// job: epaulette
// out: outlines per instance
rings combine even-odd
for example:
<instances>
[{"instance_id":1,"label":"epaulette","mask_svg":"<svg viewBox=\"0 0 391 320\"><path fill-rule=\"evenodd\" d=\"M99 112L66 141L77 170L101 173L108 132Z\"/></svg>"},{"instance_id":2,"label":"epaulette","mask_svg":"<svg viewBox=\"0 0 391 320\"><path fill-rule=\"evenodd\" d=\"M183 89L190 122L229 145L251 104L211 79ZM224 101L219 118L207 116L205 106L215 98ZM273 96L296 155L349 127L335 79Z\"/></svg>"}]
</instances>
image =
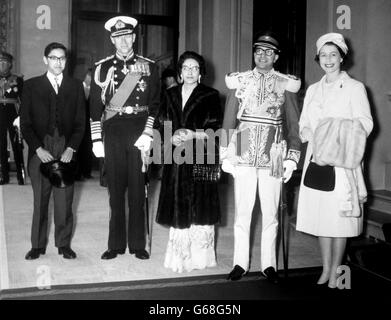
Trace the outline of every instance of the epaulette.
<instances>
[{"instance_id":1,"label":"epaulette","mask_svg":"<svg viewBox=\"0 0 391 320\"><path fill-rule=\"evenodd\" d=\"M238 88L241 82L242 78L247 76L251 74L252 72L250 69L249 71L241 72L234 72L228 73L225 77L225 81L227 88L231 89L235 89Z\"/></svg>"},{"instance_id":2,"label":"epaulette","mask_svg":"<svg viewBox=\"0 0 391 320\"><path fill-rule=\"evenodd\" d=\"M108 60L112 59L115 55L110 55L112 56L109 56L95 63L95 65L98 65Z\"/></svg>"},{"instance_id":3,"label":"epaulette","mask_svg":"<svg viewBox=\"0 0 391 320\"><path fill-rule=\"evenodd\" d=\"M299 90L301 86L301 80L293 75L284 74L279 72L275 71L275 73L285 84L285 90L286 90L293 93L297 93Z\"/></svg>"},{"instance_id":4,"label":"epaulette","mask_svg":"<svg viewBox=\"0 0 391 320\"><path fill-rule=\"evenodd\" d=\"M143 59L151 63L155 63L155 61L151 59L144 57L140 55L136 55L136 57L139 57L137 58Z\"/></svg>"}]
</instances>

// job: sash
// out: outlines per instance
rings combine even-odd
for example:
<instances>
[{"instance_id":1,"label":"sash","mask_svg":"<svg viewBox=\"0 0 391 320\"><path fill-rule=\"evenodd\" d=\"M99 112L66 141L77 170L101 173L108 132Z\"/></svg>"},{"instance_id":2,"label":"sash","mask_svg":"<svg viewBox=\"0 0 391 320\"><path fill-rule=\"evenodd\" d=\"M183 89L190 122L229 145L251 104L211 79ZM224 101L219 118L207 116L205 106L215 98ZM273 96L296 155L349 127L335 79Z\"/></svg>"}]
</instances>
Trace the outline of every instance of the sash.
<instances>
[{"instance_id":1,"label":"sash","mask_svg":"<svg viewBox=\"0 0 391 320\"><path fill-rule=\"evenodd\" d=\"M109 104L111 107L119 109L122 108L137 84L143 74L140 72L135 73L131 72L128 72L117 91L110 100ZM106 121L115 116L118 112L113 111L106 108L102 117L102 121Z\"/></svg>"}]
</instances>

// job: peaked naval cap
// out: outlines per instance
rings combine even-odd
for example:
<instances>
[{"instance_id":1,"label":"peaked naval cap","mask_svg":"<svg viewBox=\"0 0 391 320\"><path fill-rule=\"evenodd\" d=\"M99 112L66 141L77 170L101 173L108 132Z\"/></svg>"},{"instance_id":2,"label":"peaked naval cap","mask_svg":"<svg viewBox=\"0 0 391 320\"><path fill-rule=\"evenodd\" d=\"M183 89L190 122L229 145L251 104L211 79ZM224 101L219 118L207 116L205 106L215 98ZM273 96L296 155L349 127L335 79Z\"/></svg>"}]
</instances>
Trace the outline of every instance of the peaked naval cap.
<instances>
[{"instance_id":1,"label":"peaked naval cap","mask_svg":"<svg viewBox=\"0 0 391 320\"><path fill-rule=\"evenodd\" d=\"M134 29L136 26L138 22L137 20L131 17L127 16L117 16L110 19L106 22L104 26L107 31L109 31L111 36L115 37L127 34L132 34Z\"/></svg>"}]
</instances>

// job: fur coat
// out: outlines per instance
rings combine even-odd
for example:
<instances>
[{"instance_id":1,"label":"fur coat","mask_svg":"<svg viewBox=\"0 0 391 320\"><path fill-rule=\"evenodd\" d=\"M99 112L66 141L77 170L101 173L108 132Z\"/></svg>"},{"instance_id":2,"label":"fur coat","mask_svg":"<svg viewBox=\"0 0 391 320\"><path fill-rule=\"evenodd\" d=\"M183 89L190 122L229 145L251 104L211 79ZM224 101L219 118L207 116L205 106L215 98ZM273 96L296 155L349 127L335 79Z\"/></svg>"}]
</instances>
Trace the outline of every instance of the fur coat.
<instances>
[{"instance_id":1,"label":"fur coat","mask_svg":"<svg viewBox=\"0 0 391 320\"><path fill-rule=\"evenodd\" d=\"M181 150L171 144L170 139L167 135L167 129L171 129L167 124L172 126L171 134L180 129L189 129L195 131L199 129L205 130L210 129L215 131L221 128L223 114L218 91L199 83L192 93L182 110L182 102L181 85L167 90L161 104L159 113L160 123L166 120L166 125L163 131L165 152L163 166L163 173L156 221L161 224L180 229L189 228L191 224L202 225L211 225L220 222L220 209L217 183L195 182L192 177L193 166L191 159L195 160L195 151L189 158L185 153L195 148ZM179 154L189 161L179 165L176 160ZM218 142L213 146L214 158L218 160ZM194 139L187 142L195 146ZM167 157L167 153L173 157Z\"/></svg>"},{"instance_id":2,"label":"fur coat","mask_svg":"<svg viewBox=\"0 0 391 320\"><path fill-rule=\"evenodd\" d=\"M358 119L330 118L324 118L319 123L315 130L313 140L313 161L319 165L331 165L337 167L344 168L347 180L343 185L345 187L338 190L343 200L341 204L341 213L348 216L360 216L360 211L359 204L365 202L367 198L367 192L362 172L361 164L364 154L366 142L367 134L361 123Z\"/></svg>"}]
</instances>

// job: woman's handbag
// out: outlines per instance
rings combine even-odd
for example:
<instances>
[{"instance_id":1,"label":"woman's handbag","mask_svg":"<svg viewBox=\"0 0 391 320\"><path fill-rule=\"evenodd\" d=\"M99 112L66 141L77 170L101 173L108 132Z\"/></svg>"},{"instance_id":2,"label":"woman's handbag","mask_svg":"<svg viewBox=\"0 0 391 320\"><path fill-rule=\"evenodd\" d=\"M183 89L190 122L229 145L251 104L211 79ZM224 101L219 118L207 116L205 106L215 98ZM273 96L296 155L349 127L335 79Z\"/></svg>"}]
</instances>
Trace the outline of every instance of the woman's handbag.
<instances>
[{"instance_id":1,"label":"woman's handbag","mask_svg":"<svg viewBox=\"0 0 391 320\"><path fill-rule=\"evenodd\" d=\"M335 168L329 165L321 166L310 160L309 164L306 171L303 182L306 187L322 191L333 191L335 187Z\"/></svg>"},{"instance_id":2,"label":"woman's handbag","mask_svg":"<svg viewBox=\"0 0 391 320\"><path fill-rule=\"evenodd\" d=\"M207 182L216 183L220 180L221 176L221 168L220 164L193 164L192 174L193 176L193 180L197 182Z\"/></svg>"}]
</instances>

